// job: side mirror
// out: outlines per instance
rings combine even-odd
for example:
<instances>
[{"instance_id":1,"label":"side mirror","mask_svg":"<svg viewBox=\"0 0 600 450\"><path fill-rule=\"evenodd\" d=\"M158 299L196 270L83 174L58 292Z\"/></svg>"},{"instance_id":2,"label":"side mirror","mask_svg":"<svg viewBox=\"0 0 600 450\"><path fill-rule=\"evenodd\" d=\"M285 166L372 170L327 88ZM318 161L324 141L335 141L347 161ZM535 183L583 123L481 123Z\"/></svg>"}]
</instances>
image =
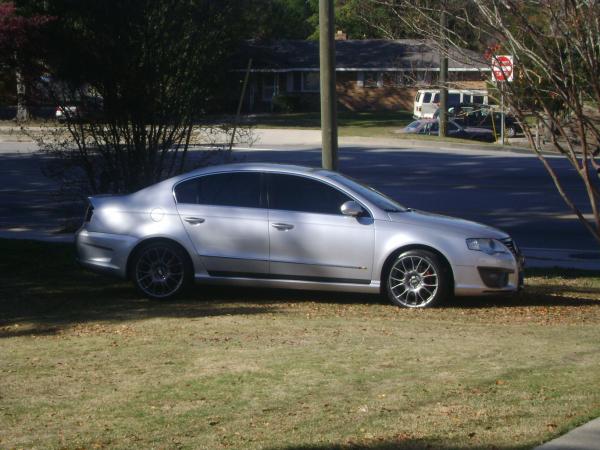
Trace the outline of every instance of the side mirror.
<instances>
[{"instance_id":1,"label":"side mirror","mask_svg":"<svg viewBox=\"0 0 600 450\"><path fill-rule=\"evenodd\" d=\"M364 210L357 202L353 201L348 201L344 203L343 203L340 208L343 215L345 215L353 217L358 217L364 214L365 212Z\"/></svg>"}]
</instances>

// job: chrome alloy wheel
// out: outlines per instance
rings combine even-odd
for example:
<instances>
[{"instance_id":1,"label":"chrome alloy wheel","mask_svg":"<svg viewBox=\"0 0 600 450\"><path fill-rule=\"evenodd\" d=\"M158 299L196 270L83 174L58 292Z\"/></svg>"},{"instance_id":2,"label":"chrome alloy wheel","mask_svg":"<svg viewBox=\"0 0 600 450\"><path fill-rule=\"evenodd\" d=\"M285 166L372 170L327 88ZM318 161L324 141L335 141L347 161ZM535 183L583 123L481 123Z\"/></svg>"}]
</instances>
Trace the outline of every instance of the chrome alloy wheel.
<instances>
[{"instance_id":1,"label":"chrome alloy wheel","mask_svg":"<svg viewBox=\"0 0 600 450\"><path fill-rule=\"evenodd\" d=\"M170 296L179 290L185 280L184 263L180 255L169 246L150 246L142 251L137 260L135 267L135 279L136 283L143 293L154 298L165 298Z\"/></svg>"},{"instance_id":2,"label":"chrome alloy wheel","mask_svg":"<svg viewBox=\"0 0 600 450\"><path fill-rule=\"evenodd\" d=\"M408 255L399 257L392 267L388 281L390 290L396 301L402 305L408 307L425 307L434 300L438 290L439 282L438 274L433 264L423 257L419 256Z\"/></svg>"}]
</instances>

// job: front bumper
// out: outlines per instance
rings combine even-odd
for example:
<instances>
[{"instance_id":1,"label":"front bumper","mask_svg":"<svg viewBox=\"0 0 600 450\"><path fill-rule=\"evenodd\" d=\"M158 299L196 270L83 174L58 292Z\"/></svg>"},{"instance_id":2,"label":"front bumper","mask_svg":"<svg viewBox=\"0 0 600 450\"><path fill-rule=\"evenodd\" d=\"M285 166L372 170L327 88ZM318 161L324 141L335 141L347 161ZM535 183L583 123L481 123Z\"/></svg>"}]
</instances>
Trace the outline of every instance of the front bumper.
<instances>
[{"instance_id":1,"label":"front bumper","mask_svg":"<svg viewBox=\"0 0 600 450\"><path fill-rule=\"evenodd\" d=\"M523 270L525 262L524 258L517 250L513 253L508 253L492 256L482 254L478 259L474 265L454 267L455 291L455 295L460 296L473 296L489 294L497 294L517 292L523 288L524 284L524 277Z\"/></svg>"},{"instance_id":2,"label":"front bumper","mask_svg":"<svg viewBox=\"0 0 600 450\"><path fill-rule=\"evenodd\" d=\"M82 228L76 234L75 239L77 254L77 261L84 267L97 272L105 273L123 278L127 278L127 263L129 255L138 241L137 239L131 236L92 232Z\"/></svg>"}]
</instances>

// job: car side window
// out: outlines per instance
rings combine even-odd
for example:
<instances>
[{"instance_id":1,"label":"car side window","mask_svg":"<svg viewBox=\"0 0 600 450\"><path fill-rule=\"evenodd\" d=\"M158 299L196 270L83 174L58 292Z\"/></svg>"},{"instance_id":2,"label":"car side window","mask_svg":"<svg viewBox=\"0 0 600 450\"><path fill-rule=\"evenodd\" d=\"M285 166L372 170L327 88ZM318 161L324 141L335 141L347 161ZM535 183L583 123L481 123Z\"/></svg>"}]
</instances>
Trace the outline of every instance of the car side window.
<instances>
[{"instance_id":1,"label":"car side window","mask_svg":"<svg viewBox=\"0 0 600 450\"><path fill-rule=\"evenodd\" d=\"M269 185L269 205L270 209L295 211L312 213L341 215L341 205L347 201L352 199L340 191L322 182L304 177L291 175L277 174L271 174Z\"/></svg>"},{"instance_id":2,"label":"car side window","mask_svg":"<svg viewBox=\"0 0 600 450\"><path fill-rule=\"evenodd\" d=\"M458 105L460 102L460 94L458 93L449 93L448 96L448 104L453 105Z\"/></svg>"},{"instance_id":3,"label":"car side window","mask_svg":"<svg viewBox=\"0 0 600 450\"><path fill-rule=\"evenodd\" d=\"M246 172L232 172L211 175L207 175L185 181L176 186L175 191L176 199L178 203L199 204L221 206L248 207L257 208L261 208L261 192L260 173Z\"/></svg>"}]
</instances>

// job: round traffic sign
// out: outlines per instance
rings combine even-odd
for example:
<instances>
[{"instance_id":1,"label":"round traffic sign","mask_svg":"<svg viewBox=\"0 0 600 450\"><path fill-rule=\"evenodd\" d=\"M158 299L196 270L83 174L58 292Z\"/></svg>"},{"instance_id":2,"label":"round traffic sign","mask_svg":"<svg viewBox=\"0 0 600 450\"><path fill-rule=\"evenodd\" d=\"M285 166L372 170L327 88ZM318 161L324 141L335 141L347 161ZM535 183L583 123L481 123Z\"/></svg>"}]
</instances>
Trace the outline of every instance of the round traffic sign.
<instances>
[{"instance_id":1,"label":"round traffic sign","mask_svg":"<svg viewBox=\"0 0 600 450\"><path fill-rule=\"evenodd\" d=\"M495 81L512 81L513 75L513 61L511 56L501 55L492 57L492 70Z\"/></svg>"}]
</instances>

